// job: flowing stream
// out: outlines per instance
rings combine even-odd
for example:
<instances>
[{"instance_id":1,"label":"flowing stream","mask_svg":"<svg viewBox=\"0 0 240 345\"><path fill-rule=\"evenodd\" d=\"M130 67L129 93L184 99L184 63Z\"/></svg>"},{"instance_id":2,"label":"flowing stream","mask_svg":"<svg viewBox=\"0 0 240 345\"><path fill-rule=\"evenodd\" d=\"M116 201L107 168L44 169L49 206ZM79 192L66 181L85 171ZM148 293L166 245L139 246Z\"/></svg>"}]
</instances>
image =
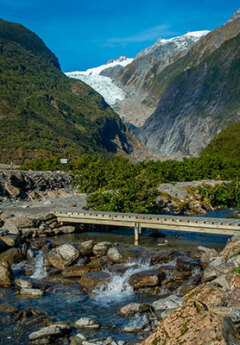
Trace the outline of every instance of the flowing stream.
<instances>
[{"instance_id":1,"label":"flowing stream","mask_svg":"<svg viewBox=\"0 0 240 345\"><path fill-rule=\"evenodd\" d=\"M54 280L48 273L44 255L41 251L37 252L32 262L23 262L14 266L15 279L19 278L30 280L35 286L45 286L45 295L41 297L32 297L16 294L16 288L0 288L0 308L2 304L6 309L0 309L0 345L19 345L28 344L28 334L39 328L39 324L34 325L34 318L24 322L12 322L12 313L5 313L9 305L15 308L15 313L31 308L39 313L39 317L43 319L49 318L52 322L59 321L65 321L72 324L81 317L88 317L97 321L104 326L97 333L97 338L106 338L110 335L116 340L134 340L138 343L137 338L138 334L124 332L123 328L128 321L118 314L120 308L131 302L148 303L169 295L169 291L163 287L158 291L156 296L136 293L128 282L129 277L133 274L150 268L150 256L161 251L172 249L176 251L181 250L189 250L193 251L200 245L215 248L219 250L223 248L228 238L223 236L178 232L178 237L175 232L158 231L163 237L151 237L151 231L145 231L137 248L133 244L133 229L115 229L110 232L97 232L63 235L50 239L58 245L68 242L77 245L82 242L93 238L95 242L108 241L123 246L130 254L130 258L121 271L111 271L111 269L105 271L110 277L108 284L96 289L89 293L82 290L78 278L66 283L60 280ZM192 276L188 282L200 273L197 268L192 271ZM175 260L163 265L174 266ZM224 215L224 213L218 213L220 217Z\"/></svg>"}]
</instances>

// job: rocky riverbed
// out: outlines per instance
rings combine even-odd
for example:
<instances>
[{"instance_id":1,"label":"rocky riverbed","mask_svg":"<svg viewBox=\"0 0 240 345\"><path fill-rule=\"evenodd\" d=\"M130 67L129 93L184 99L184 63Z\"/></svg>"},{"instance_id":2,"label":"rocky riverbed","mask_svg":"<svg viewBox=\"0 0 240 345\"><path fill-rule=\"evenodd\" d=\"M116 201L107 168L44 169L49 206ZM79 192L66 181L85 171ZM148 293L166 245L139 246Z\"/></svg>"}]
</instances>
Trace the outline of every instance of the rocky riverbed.
<instances>
[{"instance_id":1,"label":"rocky riverbed","mask_svg":"<svg viewBox=\"0 0 240 345\"><path fill-rule=\"evenodd\" d=\"M77 195L72 188L72 176L64 173L51 173L3 171L0 177L1 194L0 225L0 345L44 344L73 345L120 345L140 344L144 345L215 344L239 345L240 313L240 239L234 236L224 249L227 239L206 235L194 236L190 234L182 236L173 232L170 237L162 231L153 234L145 232L139 247L132 245L134 235L128 236L128 229L123 234L95 232L83 233L90 230L78 225L60 224L52 212L61 209L70 211L87 208L86 195ZM165 210L171 212L172 207L185 198L185 191L190 190L189 200L193 201L192 187L198 186L198 182L175 185L162 185L161 189ZM206 181L211 184L217 181Z\"/></svg>"},{"instance_id":2,"label":"rocky riverbed","mask_svg":"<svg viewBox=\"0 0 240 345\"><path fill-rule=\"evenodd\" d=\"M96 235L87 240L77 236L76 232L81 232L81 228L59 224L51 213L40 218L10 217L3 213L0 235L0 336L1 344L69 344L73 345L134 344L140 343L153 345L162 344L239 344L240 309L240 275L237 271L240 264L240 238L234 237L222 251L218 252L214 249L195 245L192 249L175 246L163 241L155 245L135 247L129 244L110 241L100 241ZM8 230L3 229L7 222Z\"/></svg>"}]
</instances>

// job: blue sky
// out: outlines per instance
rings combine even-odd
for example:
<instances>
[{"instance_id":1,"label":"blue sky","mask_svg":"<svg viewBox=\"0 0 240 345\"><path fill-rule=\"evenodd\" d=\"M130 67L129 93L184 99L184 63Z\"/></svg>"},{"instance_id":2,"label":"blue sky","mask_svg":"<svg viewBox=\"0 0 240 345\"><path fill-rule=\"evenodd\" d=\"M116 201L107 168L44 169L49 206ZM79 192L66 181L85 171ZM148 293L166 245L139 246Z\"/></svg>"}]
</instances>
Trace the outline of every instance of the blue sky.
<instances>
[{"instance_id":1,"label":"blue sky","mask_svg":"<svg viewBox=\"0 0 240 345\"><path fill-rule=\"evenodd\" d=\"M0 15L2 19L20 23L35 32L55 54L58 58L63 71L83 70L100 65L112 58L122 55L133 57L141 50L151 45L159 38L168 38L183 34L189 31L206 30L212 30L226 22L231 15L239 9L239 0L203 0L199 1L187 0L178 1L173 0L68 0L0 0Z\"/></svg>"}]
</instances>

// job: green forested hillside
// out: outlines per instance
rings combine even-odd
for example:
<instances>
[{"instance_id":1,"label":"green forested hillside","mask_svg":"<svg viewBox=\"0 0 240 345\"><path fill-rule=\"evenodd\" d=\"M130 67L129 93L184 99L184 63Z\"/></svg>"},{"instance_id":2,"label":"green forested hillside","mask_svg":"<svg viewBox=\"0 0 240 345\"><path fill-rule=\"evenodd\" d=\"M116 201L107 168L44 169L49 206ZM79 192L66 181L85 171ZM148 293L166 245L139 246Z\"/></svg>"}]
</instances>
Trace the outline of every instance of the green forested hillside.
<instances>
[{"instance_id":1,"label":"green forested hillside","mask_svg":"<svg viewBox=\"0 0 240 345\"><path fill-rule=\"evenodd\" d=\"M230 125L220 132L210 143L202 152L201 155L202 157L206 156L207 157L215 157L232 159L236 159L240 160L240 122L236 122L238 123L232 124Z\"/></svg>"},{"instance_id":2,"label":"green forested hillside","mask_svg":"<svg viewBox=\"0 0 240 345\"><path fill-rule=\"evenodd\" d=\"M115 153L119 151L129 152L130 146L127 141L125 127L119 118L106 103L103 98L92 89L80 81L70 79L61 72L57 59L36 35L21 25L11 23L1 20L0 25L0 162L6 162L13 160L20 163L29 159L40 157L50 157L56 154L72 156L78 156L84 152L90 153L97 152L102 154Z\"/></svg>"}]
</instances>

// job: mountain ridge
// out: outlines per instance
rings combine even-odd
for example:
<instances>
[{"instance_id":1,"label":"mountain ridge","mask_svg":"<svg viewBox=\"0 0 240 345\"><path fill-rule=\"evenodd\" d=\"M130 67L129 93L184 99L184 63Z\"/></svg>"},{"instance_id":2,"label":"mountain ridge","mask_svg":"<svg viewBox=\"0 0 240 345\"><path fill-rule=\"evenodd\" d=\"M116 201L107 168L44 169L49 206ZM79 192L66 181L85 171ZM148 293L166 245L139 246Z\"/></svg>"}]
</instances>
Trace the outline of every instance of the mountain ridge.
<instances>
[{"instance_id":1,"label":"mountain ridge","mask_svg":"<svg viewBox=\"0 0 240 345\"><path fill-rule=\"evenodd\" d=\"M2 163L12 161L16 163L40 157L49 157L59 155L75 158L82 153L99 153L103 155L109 155L116 153L129 154L132 150L131 144L128 143L127 130L119 117L109 106L99 94L82 82L68 78L61 71L56 57L45 45L39 37L21 25L0 20L0 63L1 67L0 76L0 159Z\"/></svg>"},{"instance_id":2,"label":"mountain ridge","mask_svg":"<svg viewBox=\"0 0 240 345\"><path fill-rule=\"evenodd\" d=\"M174 155L180 158L186 156L197 156L220 131L229 124L238 121L240 116L240 67L240 17L235 15L227 23L211 32L193 46L186 55L165 69L161 75L162 81L168 72L168 85L164 84L166 89L162 91L158 106L152 115L148 118L143 126L135 131L138 138L152 150L166 157Z\"/></svg>"}]
</instances>

